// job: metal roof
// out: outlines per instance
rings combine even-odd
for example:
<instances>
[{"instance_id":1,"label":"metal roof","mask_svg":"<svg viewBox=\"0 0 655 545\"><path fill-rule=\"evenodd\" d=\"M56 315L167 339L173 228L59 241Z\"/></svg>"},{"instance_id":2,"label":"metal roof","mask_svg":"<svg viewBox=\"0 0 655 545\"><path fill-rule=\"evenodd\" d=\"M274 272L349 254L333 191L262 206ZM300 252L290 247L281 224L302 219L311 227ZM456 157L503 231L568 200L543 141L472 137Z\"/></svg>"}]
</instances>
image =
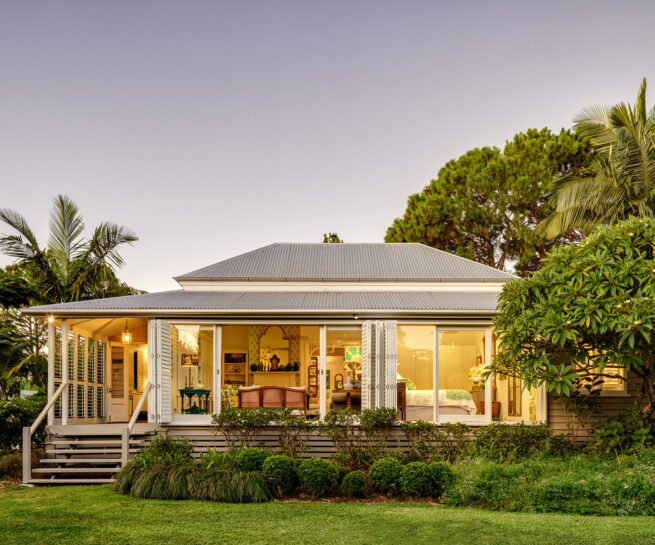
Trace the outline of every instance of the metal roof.
<instances>
[{"instance_id":1,"label":"metal roof","mask_svg":"<svg viewBox=\"0 0 655 545\"><path fill-rule=\"evenodd\" d=\"M275 243L176 277L180 281L207 280L280 280L406 281L506 281L516 277L510 274L456 255L416 243L356 243L334 244L312 243Z\"/></svg>"},{"instance_id":2,"label":"metal roof","mask_svg":"<svg viewBox=\"0 0 655 545\"><path fill-rule=\"evenodd\" d=\"M417 313L469 312L494 313L497 301L495 292L449 291L394 291L299 292L210 292L177 290L165 292L38 306L25 310L30 314L110 314L118 312L160 315L165 313L178 314L184 313L203 314L226 311L232 313L243 311L314 313L383 311Z\"/></svg>"}]
</instances>

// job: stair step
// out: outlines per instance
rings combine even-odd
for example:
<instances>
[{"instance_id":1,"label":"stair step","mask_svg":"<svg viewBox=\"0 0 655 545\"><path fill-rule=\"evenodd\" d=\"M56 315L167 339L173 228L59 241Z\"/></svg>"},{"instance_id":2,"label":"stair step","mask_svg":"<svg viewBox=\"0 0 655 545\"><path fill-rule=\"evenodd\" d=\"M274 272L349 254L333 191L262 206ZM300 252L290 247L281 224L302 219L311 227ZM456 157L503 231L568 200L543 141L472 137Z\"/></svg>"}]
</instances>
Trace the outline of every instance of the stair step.
<instances>
[{"instance_id":1,"label":"stair step","mask_svg":"<svg viewBox=\"0 0 655 545\"><path fill-rule=\"evenodd\" d=\"M77 449L46 449L45 453L49 455L80 454L108 454L106 455L116 454L120 455L123 451L120 449L111 448L103 449L84 449L81 448ZM134 448L130 448L129 451L131 453L136 453L140 452L140 449Z\"/></svg>"},{"instance_id":2,"label":"stair step","mask_svg":"<svg viewBox=\"0 0 655 545\"><path fill-rule=\"evenodd\" d=\"M68 467L66 468L40 468L32 469L32 473L117 473L121 469L117 467L104 467L100 468L94 467L86 467L72 468Z\"/></svg>"},{"instance_id":3,"label":"stair step","mask_svg":"<svg viewBox=\"0 0 655 545\"><path fill-rule=\"evenodd\" d=\"M115 482L114 479L97 478L97 479L92 478L86 479L78 479L72 478L70 479L30 479L29 484L67 485L74 484L109 484Z\"/></svg>"},{"instance_id":4,"label":"stair step","mask_svg":"<svg viewBox=\"0 0 655 545\"><path fill-rule=\"evenodd\" d=\"M59 458L55 459L48 458L40 460L40 463L45 464L121 464L121 458L93 458L95 459L85 458L74 459L68 458Z\"/></svg>"}]
</instances>

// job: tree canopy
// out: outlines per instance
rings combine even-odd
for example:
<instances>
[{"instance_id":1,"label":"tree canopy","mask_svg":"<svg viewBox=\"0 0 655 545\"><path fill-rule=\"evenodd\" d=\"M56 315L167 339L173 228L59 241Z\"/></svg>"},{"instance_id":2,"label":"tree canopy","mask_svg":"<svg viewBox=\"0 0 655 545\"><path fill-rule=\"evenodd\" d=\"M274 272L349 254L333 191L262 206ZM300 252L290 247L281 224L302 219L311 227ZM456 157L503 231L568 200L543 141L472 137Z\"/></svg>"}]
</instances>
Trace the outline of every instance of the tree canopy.
<instances>
[{"instance_id":1,"label":"tree canopy","mask_svg":"<svg viewBox=\"0 0 655 545\"><path fill-rule=\"evenodd\" d=\"M22 215L10 209L0 209L0 221L14 230L15 234L0 236L0 251L7 255L18 259L27 280L34 289L36 303L55 303L139 293L138 291L119 281L115 274L115 269L125 264L118 250L121 246L135 242L139 239L130 229L110 222L103 222L94 229L89 237L85 239L85 224L77 206L69 197L59 195L54 200L50 216L49 237L47 245L42 247L37 240L36 235Z\"/></svg>"},{"instance_id":2,"label":"tree canopy","mask_svg":"<svg viewBox=\"0 0 655 545\"><path fill-rule=\"evenodd\" d=\"M591 157L588 144L581 138L566 130L554 135L549 129L530 129L507 142L503 150L491 147L476 148L447 163L421 193L410 196L405 214L388 228L385 238L386 242L419 242L466 257L502 270L514 265L517 273L522 275L539 268L539 261L552 246L579 240L579 233L572 231L550 240L538 233L535 226L552 212L548 189L553 180L572 172L576 172L589 164Z\"/></svg>"},{"instance_id":3,"label":"tree canopy","mask_svg":"<svg viewBox=\"0 0 655 545\"><path fill-rule=\"evenodd\" d=\"M545 383L547 390L570 396L583 381L599 381L609 376L619 376L611 367L622 367L637 374L641 379L639 402L645 417L655 413L655 352L652 344L655 319L655 219L631 218L614 226L603 226L580 243L555 249L544 261L544 266L530 277L512 281L505 285L500 296L496 328L501 350L492 363L491 369L502 374L519 377L531 388Z\"/></svg>"},{"instance_id":4,"label":"tree canopy","mask_svg":"<svg viewBox=\"0 0 655 545\"><path fill-rule=\"evenodd\" d=\"M324 233L323 236L323 243L342 243L344 242L339 236L337 233Z\"/></svg>"},{"instance_id":5,"label":"tree canopy","mask_svg":"<svg viewBox=\"0 0 655 545\"><path fill-rule=\"evenodd\" d=\"M554 180L552 190L555 210L540 226L540 231L553 238L573 228L590 232L600 224L612 224L632 216L653 217L655 210L655 108L647 112L646 101L646 81L644 77L635 105L622 103L611 106L596 106L585 108L575 120L574 132L581 137L588 139L594 150L594 159L588 167Z\"/></svg>"}]
</instances>

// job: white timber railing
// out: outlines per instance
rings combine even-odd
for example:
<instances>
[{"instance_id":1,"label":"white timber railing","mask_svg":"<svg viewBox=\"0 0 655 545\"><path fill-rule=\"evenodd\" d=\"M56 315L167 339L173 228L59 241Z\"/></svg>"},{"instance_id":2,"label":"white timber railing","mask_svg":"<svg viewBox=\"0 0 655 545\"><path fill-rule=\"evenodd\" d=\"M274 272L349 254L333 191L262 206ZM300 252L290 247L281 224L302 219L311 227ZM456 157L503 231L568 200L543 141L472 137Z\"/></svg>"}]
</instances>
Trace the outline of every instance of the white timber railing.
<instances>
[{"instance_id":1,"label":"white timber railing","mask_svg":"<svg viewBox=\"0 0 655 545\"><path fill-rule=\"evenodd\" d=\"M122 431L121 465L124 467L127 463L129 458L130 440L130 435L138 418L139 414L152 387L152 383L148 382L140 398L128 424Z\"/></svg>"},{"instance_id":2,"label":"white timber railing","mask_svg":"<svg viewBox=\"0 0 655 545\"><path fill-rule=\"evenodd\" d=\"M68 385L68 381L65 377L62 382L54 394L50 399L34 422L31 427L23 427L23 484L28 484L31 479L31 474L32 470L31 465L31 448L32 436L44 419L56 401Z\"/></svg>"}]
</instances>

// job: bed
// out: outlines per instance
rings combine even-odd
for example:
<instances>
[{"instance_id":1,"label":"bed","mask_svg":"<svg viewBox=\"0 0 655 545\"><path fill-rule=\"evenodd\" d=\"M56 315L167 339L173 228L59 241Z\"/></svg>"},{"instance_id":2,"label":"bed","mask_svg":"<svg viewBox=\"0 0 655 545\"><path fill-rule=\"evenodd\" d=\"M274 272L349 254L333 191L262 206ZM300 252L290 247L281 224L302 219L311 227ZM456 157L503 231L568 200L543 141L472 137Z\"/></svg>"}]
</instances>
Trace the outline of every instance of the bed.
<instances>
[{"instance_id":1,"label":"bed","mask_svg":"<svg viewBox=\"0 0 655 545\"><path fill-rule=\"evenodd\" d=\"M439 389L439 414L444 415L475 415L478 411L470 393L465 390L455 389ZM434 398L434 394L433 390L407 390L406 395L406 405L407 413L406 420L412 421L419 420L432 421L433 417Z\"/></svg>"}]
</instances>

